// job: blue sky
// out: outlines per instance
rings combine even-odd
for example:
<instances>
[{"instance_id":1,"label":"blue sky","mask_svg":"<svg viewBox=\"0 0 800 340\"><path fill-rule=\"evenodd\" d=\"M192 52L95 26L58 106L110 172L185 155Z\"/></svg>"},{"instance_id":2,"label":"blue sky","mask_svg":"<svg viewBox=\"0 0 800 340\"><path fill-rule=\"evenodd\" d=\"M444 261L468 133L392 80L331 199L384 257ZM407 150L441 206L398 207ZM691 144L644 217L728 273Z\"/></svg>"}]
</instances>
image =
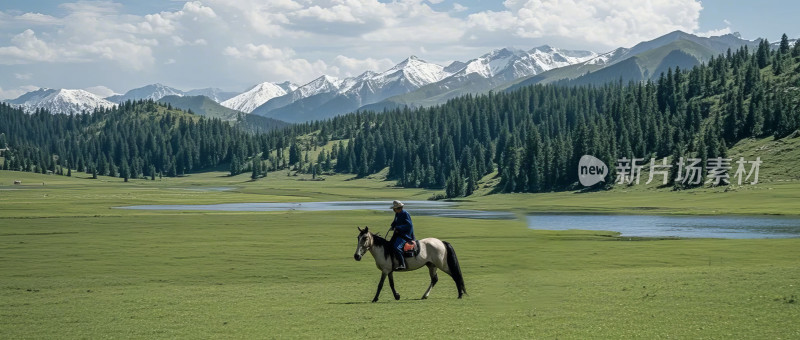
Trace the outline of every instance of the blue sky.
<instances>
[{"instance_id":1,"label":"blue sky","mask_svg":"<svg viewBox=\"0 0 800 340\"><path fill-rule=\"evenodd\" d=\"M263 81L305 83L323 74L340 77L354 76L367 70L382 71L412 55L441 64L456 60L466 61L498 48L510 46L526 49L545 44L560 48L593 50L600 53L651 39L678 29L700 35L716 35L739 31L746 40L761 37L775 40L784 32L793 38L800 36L800 28L795 19L800 7L797 3L785 1L736 2L716 0L508 0L503 2L479 0L281 0L103 1L3 0L0 4L0 99L13 98L37 87L64 88L83 88L104 95L158 82L184 89L215 87L238 92Z\"/></svg>"}]
</instances>

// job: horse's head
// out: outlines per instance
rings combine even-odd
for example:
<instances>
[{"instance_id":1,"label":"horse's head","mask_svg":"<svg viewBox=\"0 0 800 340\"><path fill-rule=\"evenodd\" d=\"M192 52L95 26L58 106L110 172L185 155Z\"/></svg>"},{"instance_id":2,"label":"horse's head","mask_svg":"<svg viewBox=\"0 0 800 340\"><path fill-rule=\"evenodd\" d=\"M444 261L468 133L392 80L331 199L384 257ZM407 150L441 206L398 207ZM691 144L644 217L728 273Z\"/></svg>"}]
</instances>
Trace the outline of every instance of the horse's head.
<instances>
[{"instance_id":1,"label":"horse's head","mask_svg":"<svg viewBox=\"0 0 800 340\"><path fill-rule=\"evenodd\" d=\"M354 257L356 261L360 261L362 257L369 249L372 245L372 235L368 230L368 226L363 229L358 227L359 232L356 251L355 252Z\"/></svg>"}]
</instances>

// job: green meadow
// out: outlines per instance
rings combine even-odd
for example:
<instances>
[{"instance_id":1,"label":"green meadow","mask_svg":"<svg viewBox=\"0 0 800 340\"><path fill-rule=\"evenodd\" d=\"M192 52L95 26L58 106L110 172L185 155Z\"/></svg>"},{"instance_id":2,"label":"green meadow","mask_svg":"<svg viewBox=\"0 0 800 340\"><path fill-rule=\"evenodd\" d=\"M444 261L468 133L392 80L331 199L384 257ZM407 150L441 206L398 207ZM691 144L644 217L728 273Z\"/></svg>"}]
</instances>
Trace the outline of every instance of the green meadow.
<instances>
[{"instance_id":1,"label":"green meadow","mask_svg":"<svg viewBox=\"0 0 800 340\"><path fill-rule=\"evenodd\" d=\"M385 336L459 338L800 338L800 239L727 240L711 239L628 239L611 232L529 230L522 220L477 220L414 216L417 237L436 237L452 243L458 255L469 295L458 301L454 282L443 272L428 300L419 300L429 281L427 270L395 275L400 301L394 301L387 283L378 303L371 303L380 275L369 255L360 262L353 260L358 225L383 234L392 218L391 211L289 212L203 212L120 210L112 207L145 204L201 204L247 202L298 202L344 200L424 200L437 193L429 190L397 188L380 177L359 179L341 175L325 176L324 182L278 172L253 182L247 174L231 177L223 172L200 173L178 178L124 181L104 176L92 181L86 174L74 172L72 177L0 171L0 339L50 338L372 338ZM696 189L678 192L641 185L597 192L487 195L486 191L458 202L461 208L510 211L519 213L565 211L616 213L698 214L799 214L800 182L768 169L759 185Z\"/></svg>"}]
</instances>

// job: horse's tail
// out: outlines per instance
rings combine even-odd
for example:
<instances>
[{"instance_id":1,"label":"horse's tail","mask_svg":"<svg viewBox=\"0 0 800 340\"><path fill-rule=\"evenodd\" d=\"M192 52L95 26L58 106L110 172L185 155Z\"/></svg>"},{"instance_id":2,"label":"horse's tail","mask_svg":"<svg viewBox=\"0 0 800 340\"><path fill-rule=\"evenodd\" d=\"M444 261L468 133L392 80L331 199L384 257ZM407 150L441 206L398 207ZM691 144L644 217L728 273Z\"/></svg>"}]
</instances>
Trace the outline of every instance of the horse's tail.
<instances>
[{"instance_id":1,"label":"horse's tail","mask_svg":"<svg viewBox=\"0 0 800 340\"><path fill-rule=\"evenodd\" d=\"M466 294L465 286L462 274L458 260L455 251L450 243L442 241L446 248L446 254L449 273L456 283L459 295L458 297L461 298L462 294Z\"/></svg>"}]
</instances>

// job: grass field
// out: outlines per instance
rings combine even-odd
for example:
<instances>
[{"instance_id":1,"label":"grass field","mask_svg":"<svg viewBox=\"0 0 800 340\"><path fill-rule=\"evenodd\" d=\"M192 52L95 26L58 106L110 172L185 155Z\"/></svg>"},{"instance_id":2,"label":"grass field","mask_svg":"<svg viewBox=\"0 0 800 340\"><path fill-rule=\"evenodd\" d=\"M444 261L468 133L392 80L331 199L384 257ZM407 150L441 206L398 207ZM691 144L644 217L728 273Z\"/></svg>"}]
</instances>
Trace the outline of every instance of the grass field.
<instances>
[{"instance_id":1,"label":"grass field","mask_svg":"<svg viewBox=\"0 0 800 340\"><path fill-rule=\"evenodd\" d=\"M0 339L42 338L372 338L380 336L506 338L800 338L800 266L800 239L756 240L716 240L700 239L624 241L613 233L577 231L556 232L527 230L523 222L414 217L418 237L438 237L453 243L462 266L469 295L458 301L454 283L444 273L428 300L418 301L428 284L427 272L400 273L396 278L401 301L394 301L387 285L378 304L370 303L380 275L368 255L361 263L353 260L358 225L383 233L391 219L391 212L361 211L337 212L196 212L112 210L121 205L289 201L425 199L434 193L427 190L393 188L388 181L331 176L318 183L278 173L252 183L246 174L233 177L213 172L157 181L135 180L125 183L115 178L89 179L83 174L67 177L0 171ZM774 181L723 193L711 188L679 193L641 188L584 194L492 195L472 198L460 204L465 207L525 211L646 211L652 206L659 213L757 213L796 214L800 185L795 181ZM224 187L232 191L203 191L204 187Z\"/></svg>"}]
</instances>

